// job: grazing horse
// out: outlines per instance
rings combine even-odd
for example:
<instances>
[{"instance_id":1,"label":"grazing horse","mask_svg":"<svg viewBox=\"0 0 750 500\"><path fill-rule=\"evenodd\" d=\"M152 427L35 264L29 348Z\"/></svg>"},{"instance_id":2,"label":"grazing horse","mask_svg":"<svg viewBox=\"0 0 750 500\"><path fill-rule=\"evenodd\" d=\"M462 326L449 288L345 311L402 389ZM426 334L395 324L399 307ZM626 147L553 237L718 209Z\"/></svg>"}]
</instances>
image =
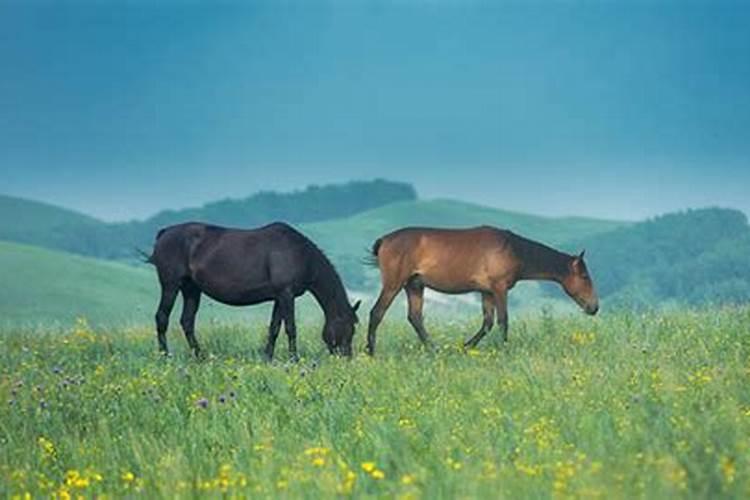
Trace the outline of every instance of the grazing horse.
<instances>
[{"instance_id":1,"label":"grazing horse","mask_svg":"<svg viewBox=\"0 0 750 500\"><path fill-rule=\"evenodd\" d=\"M189 345L198 357L201 352L193 330L202 292L221 303L238 306L257 304L268 301L274 301L265 354L271 360L282 320L285 326L291 356L296 358L295 298L309 290L317 300L325 315L323 339L332 354L338 352L350 357L352 339L357 321L356 311L359 305L351 306L341 279L329 260L313 242L287 224L275 223L253 230L232 229L199 223L186 223L159 230L152 255L146 260L156 267L161 288L161 298L155 318L159 348L165 355L168 351L166 339L169 317L178 292L183 296L183 308L180 322Z\"/></svg>"},{"instance_id":2,"label":"grazing horse","mask_svg":"<svg viewBox=\"0 0 750 500\"><path fill-rule=\"evenodd\" d=\"M370 314L368 329L368 353L374 354L377 328L390 304L401 289L406 291L408 302L408 319L423 343L430 344L429 337L423 325L423 292L426 287L445 293L456 294L481 292L484 321L479 331L464 344L468 347L475 347L492 327L494 311L497 311L497 322L502 330L503 340L507 341L508 318L507 313L507 292L520 280L547 280L557 282L574 301L588 314L593 315L598 311L598 299L584 261L584 253L574 257L507 231L487 226L465 229L405 228L391 233L377 240L371 250L381 274L382 290Z\"/></svg>"}]
</instances>

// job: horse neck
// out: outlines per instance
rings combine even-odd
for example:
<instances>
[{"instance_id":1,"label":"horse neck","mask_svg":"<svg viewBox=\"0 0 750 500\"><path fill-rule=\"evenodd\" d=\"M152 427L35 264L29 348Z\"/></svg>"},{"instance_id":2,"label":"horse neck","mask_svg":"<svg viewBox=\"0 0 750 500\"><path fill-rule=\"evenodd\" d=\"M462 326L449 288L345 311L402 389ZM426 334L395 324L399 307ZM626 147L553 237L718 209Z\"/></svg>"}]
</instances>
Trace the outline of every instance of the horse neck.
<instances>
[{"instance_id":1,"label":"horse neck","mask_svg":"<svg viewBox=\"0 0 750 500\"><path fill-rule=\"evenodd\" d=\"M567 275L569 271L570 256L539 243L529 240L519 238L517 242L512 243L517 257L521 262L520 280L539 280L554 281L560 283Z\"/></svg>"},{"instance_id":2,"label":"horse neck","mask_svg":"<svg viewBox=\"0 0 750 500\"><path fill-rule=\"evenodd\" d=\"M320 305L325 315L326 321L339 317L345 314L346 308L350 307L346 293L340 278L338 274L325 256L322 253L313 260L316 268L315 272L315 276L309 289Z\"/></svg>"}]
</instances>

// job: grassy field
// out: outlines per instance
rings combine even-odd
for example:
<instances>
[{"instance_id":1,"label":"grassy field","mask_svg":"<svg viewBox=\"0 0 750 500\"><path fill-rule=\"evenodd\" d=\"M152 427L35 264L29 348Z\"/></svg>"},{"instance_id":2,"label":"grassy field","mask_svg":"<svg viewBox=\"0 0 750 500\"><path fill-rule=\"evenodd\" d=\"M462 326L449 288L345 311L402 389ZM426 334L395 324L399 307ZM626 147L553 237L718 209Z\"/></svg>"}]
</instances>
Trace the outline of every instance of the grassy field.
<instances>
[{"instance_id":1,"label":"grassy field","mask_svg":"<svg viewBox=\"0 0 750 500\"><path fill-rule=\"evenodd\" d=\"M464 353L459 344L478 325L434 321L430 324L440 349L434 354L422 351L406 322L393 318L381 328L378 356L372 359L360 353L351 361L324 356L318 328L307 324L300 329L302 361L294 365L283 361L286 351L283 335L276 350L280 360L268 365L256 354L264 335L262 329L216 324L198 333L211 355L205 363L192 360L180 333L170 332L174 356L163 360L156 353L151 327L95 331L82 320L68 329L27 331L7 329L0 334L0 495L118 496L140 493L149 496L192 496L203 493L274 497L356 496L361 497L618 497L747 497L750 493L750 313L749 307L639 315L624 313L587 317L515 319L507 346L499 346L496 331L476 350ZM355 338L361 351L364 327Z\"/></svg>"}]
</instances>

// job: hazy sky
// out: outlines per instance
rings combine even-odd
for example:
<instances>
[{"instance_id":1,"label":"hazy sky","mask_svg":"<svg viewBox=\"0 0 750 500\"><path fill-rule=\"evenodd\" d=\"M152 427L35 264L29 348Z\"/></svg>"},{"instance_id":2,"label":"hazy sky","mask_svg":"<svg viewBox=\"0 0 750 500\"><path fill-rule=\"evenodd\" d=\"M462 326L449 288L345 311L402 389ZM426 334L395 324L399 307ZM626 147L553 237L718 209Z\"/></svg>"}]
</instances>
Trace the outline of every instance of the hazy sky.
<instances>
[{"instance_id":1,"label":"hazy sky","mask_svg":"<svg viewBox=\"0 0 750 500\"><path fill-rule=\"evenodd\" d=\"M522 2L380 2L374 1L222 4L195 2L86 2L0 1L0 192L54 202L107 219L141 218L163 208L189 206L224 197L243 197L261 189L291 190L308 184L380 177L413 182L422 197L447 197L542 214L573 214L632 219L681 208L711 205L750 207L750 2Z\"/></svg>"}]
</instances>

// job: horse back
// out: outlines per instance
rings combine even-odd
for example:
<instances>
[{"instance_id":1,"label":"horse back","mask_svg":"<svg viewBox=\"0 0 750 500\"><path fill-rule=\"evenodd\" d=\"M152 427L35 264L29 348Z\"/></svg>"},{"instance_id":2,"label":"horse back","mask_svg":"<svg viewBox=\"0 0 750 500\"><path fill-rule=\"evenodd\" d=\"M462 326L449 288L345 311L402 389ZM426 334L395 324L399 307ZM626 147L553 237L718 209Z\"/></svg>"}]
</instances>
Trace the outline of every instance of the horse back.
<instances>
[{"instance_id":1,"label":"horse back","mask_svg":"<svg viewBox=\"0 0 750 500\"><path fill-rule=\"evenodd\" d=\"M376 246L378 251L376 257L385 281L401 282L415 275L419 275L427 285L440 290L458 292L489 287L494 281L506 279L516 271L518 263L510 248L511 232L488 226L481 226L467 229L448 229L421 227L413 227L397 230L381 238Z\"/></svg>"}]
</instances>

